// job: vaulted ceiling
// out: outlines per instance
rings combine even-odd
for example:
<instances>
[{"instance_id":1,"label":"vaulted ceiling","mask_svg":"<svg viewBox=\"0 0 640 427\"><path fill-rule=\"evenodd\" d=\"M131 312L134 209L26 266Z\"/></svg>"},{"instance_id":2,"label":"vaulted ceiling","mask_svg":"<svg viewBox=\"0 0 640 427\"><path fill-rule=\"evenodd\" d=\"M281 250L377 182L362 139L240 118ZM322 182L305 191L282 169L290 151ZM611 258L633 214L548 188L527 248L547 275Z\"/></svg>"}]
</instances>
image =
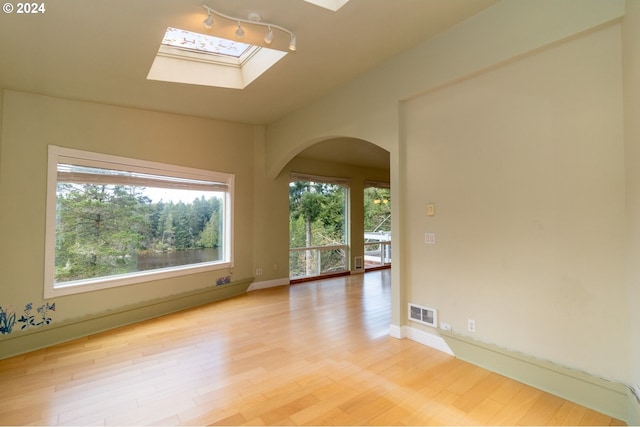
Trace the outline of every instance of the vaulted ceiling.
<instances>
[{"instance_id":1,"label":"vaulted ceiling","mask_svg":"<svg viewBox=\"0 0 640 427\"><path fill-rule=\"evenodd\" d=\"M311 102L395 55L449 28L494 4L498 0L351 0L335 13L302 0L54 0L44 2L45 12L36 14L0 13L0 87L66 98L253 124L268 124ZM146 78L167 27L174 27L205 33L202 22L206 15L203 3L226 14L246 19L250 13L258 13L263 20L288 28L297 35L297 50L287 55L259 78L242 90L153 81Z\"/></svg>"}]
</instances>

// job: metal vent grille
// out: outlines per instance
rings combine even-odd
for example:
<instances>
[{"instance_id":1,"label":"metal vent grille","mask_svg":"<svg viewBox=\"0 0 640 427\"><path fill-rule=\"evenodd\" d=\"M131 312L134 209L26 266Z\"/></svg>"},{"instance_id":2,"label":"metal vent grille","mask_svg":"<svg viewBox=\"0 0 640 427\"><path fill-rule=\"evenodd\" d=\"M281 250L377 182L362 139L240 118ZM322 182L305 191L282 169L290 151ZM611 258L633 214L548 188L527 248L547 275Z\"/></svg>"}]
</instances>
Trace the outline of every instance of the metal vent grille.
<instances>
[{"instance_id":1,"label":"metal vent grille","mask_svg":"<svg viewBox=\"0 0 640 427\"><path fill-rule=\"evenodd\" d=\"M420 306L415 304L409 303L408 316L409 314L409 320L421 323L433 327L437 327L437 313L435 309L427 307Z\"/></svg>"}]
</instances>

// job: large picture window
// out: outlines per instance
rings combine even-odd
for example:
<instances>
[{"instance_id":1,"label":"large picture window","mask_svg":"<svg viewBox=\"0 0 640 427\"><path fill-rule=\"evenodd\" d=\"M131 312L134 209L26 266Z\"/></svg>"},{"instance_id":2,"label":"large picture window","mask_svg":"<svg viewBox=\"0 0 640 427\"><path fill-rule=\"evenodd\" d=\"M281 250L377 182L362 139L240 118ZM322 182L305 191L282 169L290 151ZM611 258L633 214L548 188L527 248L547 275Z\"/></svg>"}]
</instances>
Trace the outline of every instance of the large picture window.
<instances>
[{"instance_id":1,"label":"large picture window","mask_svg":"<svg viewBox=\"0 0 640 427\"><path fill-rule=\"evenodd\" d=\"M231 213L234 175L49 146L45 273L45 298L129 284L232 266Z\"/></svg>"}]
</instances>

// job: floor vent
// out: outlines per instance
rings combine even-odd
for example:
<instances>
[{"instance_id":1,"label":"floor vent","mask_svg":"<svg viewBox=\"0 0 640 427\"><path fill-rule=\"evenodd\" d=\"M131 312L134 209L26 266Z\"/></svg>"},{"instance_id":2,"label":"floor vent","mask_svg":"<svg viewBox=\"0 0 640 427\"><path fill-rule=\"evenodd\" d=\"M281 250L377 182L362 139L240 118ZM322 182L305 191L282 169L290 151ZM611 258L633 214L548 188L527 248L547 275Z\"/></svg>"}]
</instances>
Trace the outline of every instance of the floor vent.
<instances>
[{"instance_id":1,"label":"floor vent","mask_svg":"<svg viewBox=\"0 0 640 427\"><path fill-rule=\"evenodd\" d=\"M363 257L361 256L356 256L358 257L354 257L354 264L355 270L362 270L364 267Z\"/></svg>"},{"instance_id":2,"label":"floor vent","mask_svg":"<svg viewBox=\"0 0 640 427\"><path fill-rule=\"evenodd\" d=\"M437 313L435 309L427 307L420 306L415 304L409 303L409 311L408 309L409 320L421 323L433 327L437 327Z\"/></svg>"}]
</instances>

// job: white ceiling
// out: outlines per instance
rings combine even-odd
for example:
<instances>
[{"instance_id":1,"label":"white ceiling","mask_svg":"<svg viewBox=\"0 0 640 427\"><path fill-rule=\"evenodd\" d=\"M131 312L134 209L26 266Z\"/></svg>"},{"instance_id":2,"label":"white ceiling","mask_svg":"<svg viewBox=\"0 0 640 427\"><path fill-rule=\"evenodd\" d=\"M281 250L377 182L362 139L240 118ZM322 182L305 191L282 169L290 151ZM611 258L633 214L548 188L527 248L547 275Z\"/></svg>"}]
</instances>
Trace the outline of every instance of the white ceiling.
<instances>
[{"instance_id":1,"label":"white ceiling","mask_svg":"<svg viewBox=\"0 0 640 427\"><path fill-rule=\"evenodd\" d=\"M301 0L54 0L44 2L47 11L41 14L24 15L0 13L0 87L67 98L254 124L268 124L311 102L387 59L447 29L494 4L498 0L351 0L335 13ZM289 29L297 35L297 51L289 54L245 89L230 89L151 81L146 78L167 26L205 33L202 23L207 14L201 4L206 4L228 15L246 18L251 12L258 13L263 20Z\"/></svg>"}]
</instances>

